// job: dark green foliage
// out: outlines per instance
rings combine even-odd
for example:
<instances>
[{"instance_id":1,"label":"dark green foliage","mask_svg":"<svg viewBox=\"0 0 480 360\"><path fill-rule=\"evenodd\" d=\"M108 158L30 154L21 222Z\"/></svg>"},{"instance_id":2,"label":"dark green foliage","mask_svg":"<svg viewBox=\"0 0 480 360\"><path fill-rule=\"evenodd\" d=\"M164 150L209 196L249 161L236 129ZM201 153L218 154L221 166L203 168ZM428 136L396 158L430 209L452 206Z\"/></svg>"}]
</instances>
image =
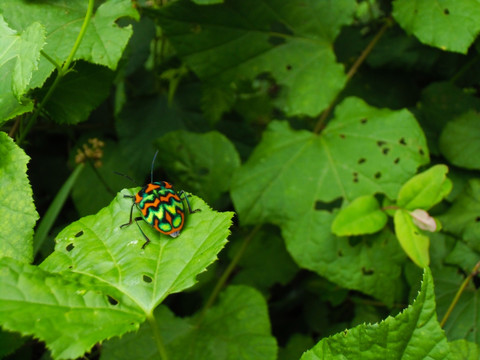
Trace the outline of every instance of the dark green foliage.
<instances>
[{"instance_id":1,"label":"dark green foliage","mask_svg":"<svg viewBox=\"0 0 480 360\"><path fill-rule=\"evenodd\" d=\"M1 0L0 9L0 355L16 358L93 359L272 359L478 359L480 339L478 272L480 268L480 70L480 3L476 0L411 1L351 0L140 0ZM151 159L157 149L159 153L150 176ZM144 185L154 183L164 187L154 191ZM195 213L187 214L187 198ZM138 218L142 230L130 225Z\"/></svg>"}]
</instances>

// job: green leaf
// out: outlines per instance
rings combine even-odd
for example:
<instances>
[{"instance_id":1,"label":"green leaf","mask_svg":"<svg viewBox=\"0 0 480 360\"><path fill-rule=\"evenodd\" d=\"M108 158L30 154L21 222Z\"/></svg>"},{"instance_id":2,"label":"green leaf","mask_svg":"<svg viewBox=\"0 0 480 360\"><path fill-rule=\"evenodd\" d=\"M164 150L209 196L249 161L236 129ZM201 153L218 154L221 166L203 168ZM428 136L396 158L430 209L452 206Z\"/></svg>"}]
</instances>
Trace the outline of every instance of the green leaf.
<instances>
[{"instance_id":1,"label":"green leaf","mask_svg":"<svg viewBox=\"0 0 480 360\"><path fill-rule=\"evenodd\" d=\"M433 4L429 1L419 0L415 1L407 0L395 0L393 3L393 16L403 29L410 33L413 33L422 43L436 47L444 50L458 52L466 54L468 49L473 42L480 31L480 25L478 21L480 17L480 8L476 0L446 0Z\"/></svg>"},{"instance_id":2,"label":"green leaf","mask_svg":"<svg viewBox=\"0 0 480 360\"><path fill-rule=\"evenodd\" d=\"M4 256L11 257L27 264L33 260L33 228L38 217L33 201L32 194L32 190L26 174L29 157L14 142L6 133L0 131L0 207L2 211L0 218L0 258Z\"/></svg>"},{"instance_id":3,"label":"green leaf","mask_svg":"<svg viewBox=\"0 0 480 360\"><path fill-rule=\"evenodd\" d=\"M238 270L235 271L235 275L231 282L235 284L242 284L252 286L261 291L267 292L272 285L277 284L285 285L290 282L297 272L298 268L287 251L285 247L283 239L276 235L274 231L266 229L264 231L260 231L252 240L245 251L238 264ZM245 238L241 238L233 240L228 250L228 257L232 260L242 244Z\"/></svg>"},{"instance_id":4,"label":"green leaf","mask_svg":"<svg viewBox=\"0 0 480 360\"><path fill-rule=\"evenodd\" d=\"M88 1L80 0L49 0L38 2L15 0L2 0L2 11L6 21L12 28L18 31L23 31L34 22L39 22L46 28L46 44L43 50L51 58L55 60L58 64L62 64L67 58L78 36L86 14ZM107 0L98 7L93 15L83 39L75 55L75 59L82 59L96 64L103 65L115 70L132 32L131 26L119 27L116 23L119 18L126 17L138 18L138 14L129 0ZM40 60L38 71L34 75L31 88L42 86L44 82L54 69L54 65L43 56Z\"/></svg>"},{"instance_id":5,"label":"green leaf","mask_svg":"<svg viewBox=\"0 0 480 360\"><path fill-rule=\"evenodd\" d=\"M109 337L137 329L139 323L143 321L145 315L125 297L121 296L112 286L110 290L106 284L96 284L93 278L72 276L72 274L52 274L34 266L19 263L11 258L2 258L0 262L0 322L5 329L35 336L46 343L55 359L67 359L79 357L96 343ZM115 304L111 299L115 299Z\"/></svg>"},{"instance_id":6,"label":"green leaf","mask_svg":"<svg viewBox=\"0 0 480 360\"><path fill-rule=\"evenodd\" d=\"M312 0L304 1L297 0L293 1L272 0L259 2L252 0L235 0L225 4L206 6L196 5L188 0L182 0L161 9L158 13L158 20L170 41L183 61L204 81L215 81L228 84L234 81L254 78L263 73L270 73L282 87L278 105L288 114L305 114L315 116L325 109L343 87L346 80L342 65L337 63L332 49L334 41L342 26L351 23L356 4L351 0L337 1L333 7L330 3Z\"/></svg>"},{"instance_id":7,"label":"green leaf","mask_svg":"<svg viewBox=\"0 0 480 360\"><path fill-rule=\"evenodd\" d=\"M356 199L344 208L340 210L332 224L332 232L338 236L348 236L374 233L379 231L386 225L387 219L387 215L381 210L378 202L374 196L366 195Z\"/></svg>"},{"instance_id":8,"label":"green leaf","mask_svg":"<svg viewBox=\"0 0 480 360\"><path fill-rule=\"evenodd\" d=\"M462 340L457 340L449 343L452 356L450 357L454 360L476 360L480 358L480 350L479 345L475 343Z\"/></svg>"},{"instance_id":9,"label":"green leaf","mask_svg":"<svg viewBox=\"0 0 480 360\"><path fill-rule=\"evenodd\" d=\"M438 360L449 359L449 344L437 320L435 309L435 297L432 277L429 269L425 268L421 290L414 303L397 316L388 318L377 324L364 324L323 339L314 347L302 356L300 360L310 360L327 359L331 360L356 359L427 359Z\"/></svg>"},{"instance_id":10,"label":"green leaf","mask_svg":"<svg viewBox=\"0 0 480 360\"><path fill-rule=\"evenodd\" d=\"M198 134L181 130L169 132L161 138L157 140L156 144L159 150L158 157L158 162L171 178L175 180L175 184L178 189L184 188L206 199L209 203L213 203L219 198L221 194L229 190L233 173L240 165L240 158L235 148L228 138L217 132L211 132L203 134Z\"/></svg>"},{"instance_id":11,"label":"green leaf","mask_svg":"<svg viewBox=\"0 0 480 360\"><path fill-rule=\"evenodd\" d=\"M444 165L435 165L429 169L413 177L404 184L400 190L397 200L397 205L408 210L422 209L427 210L440 202L445 197L449 194L452 188L452 182L445 176L448 172L448 167Z\"/></svg>"},{"instance_id":12,"label":"green leaf","mask_svg":"<svg viewBox=\"0 0 480 360\"><path fill-rule=\"evenodd\" d=\"M446 336L450 339L464 339L479 344L480 340L479 327L480 329L480 320L478 316L480 309L480 291L471 281L466 287L445 324L444 329ZM444 267L434 271L436 287L435 291L437 300L437 309L438 317L442 318L445 314L463 281L465 280L465 275L461 274L456 267Z\"/></svg>"},{"instance_id":13,"label":"green leaf","mask_svg":"<svg viewBox=\"0 0 480 360\"><path fill-rule=\"evenodd\" d=\"M461 194L460 194L451 207L443 214L439 216L439 218L443 225L445 231L452 233L464 239L471 247L477 251L480 251L480 180L476 179L472 179L468 183Z\"/></svg>"},{"instance_id":14,"label":"green leaf","mask_svg":"<svg viewBox=\"0 0 480 360\"><path fill-rule=\"evenodd\" d=\"M480 152L480 115L476 112L472 111L456 118L448 123L442 131L439 141L439 147L442 154L454 165L468 169L480 169L480 160L478 156Z\"/></svg>"},{"instance_id":15,"label":"green leaf","mask_svg":"<svg viewBox=\"0 0 480 360\"><path fill-rule=\"evenodd\" d=\"M223 0L191 0L195 3L199 5L204 5L217 4L222 3L225 1Z\"/></svg>"},{"instance_id":16,"label":"green leaf","mask_svg":"<svg viewBox=\"0 0 480 360\"><path fill-rule=\"evenodd\" d=\"M43 26L37 22L32 23L20 34L8 26L1 14L0 16L0 49L2 49L0 56L0 124L4 121L12 118L25 112L31 111L33 107L32 103L23 97L27 91L32 77L32 73L37 69L40 56L40 52L45 44L45 30Z\"/></svg>"},{"instance_id":17,"label":"green leaf","mask_svg":"<svg viewBox=\"0 0 480 360\"><path fill-rule=\"evenodd\" d=\"M68 226L57 236L55 252L46 259L42 266L46 270L56 272L69 271L101 279L132 299L147 315L170 294L181 291L193 285L196 281L196 276L215 260L218 252L222 249L226 242L233 212L219 213L213 211L200 199L194 196L189 198L193 209L201 209L201 211L186 216L186 223L180 236L175 239L158 232L142 221L139 225L152 242L143 251L141 248L145 240L137 227L133 224L121 230L120 225L127 223L132 203L130 199L124 198L124 195L135 195L130 189L119 194L111 204L95 215L87 216ZM134 216L138 215L135 209Z\"/></svg>"},{"instance_id":18,"label":"green leaf","mask_svg":"<svg viewBox=\"0 0 480 360\"><path fill-rule=\"evenodd\" d=\"M429 264L429 246L430 242L428 237L424 235L416 225L414 225L412 217L407 210L397 210L394 216L395 232L399 242L404 250L412 261L420 267L427 267Z\"/></svg>"},{"instance_id":19,"label":"green leaf","mask_svg":"<svg viewBox=\"0 0 480 360\"><path fill-rule=\"evenodd\" d=\"M235 174L232 185L232 197L242 224L249 224L270 222L281 227L289 251L296 262L302 267L312 270L345 287L363 291L392 300L395 291L389 293L377 287L378 276L383 277L382 270L389 280L381 283L391 283L398 275L398 268L385 260L386 256L381 251L391 252L395 263L404 261L400 254L393 255L399 249L395 239L387 240L391 235L375 237L373 248L351 245L347 239L335 239L331 234L332 215L321 209L330 202L340 197L350 200L362 195L384 192L388 197L395 198L403 182L415 173L417 167L429 160L424 136L412 115L407 110L395 111L370 107L357 98L348 98L337 107L335 119L331 121L320 135L305 131L294 131L285 122L272 122L264 134L262 140L249 159ZM388 250L379 250L385 245Z\"/></svg>"},{"instance_id":20,"label":"green leaf","mask_svg":"<svg viewBox=\"0 0 480 360\"><path fill-rule=\"evenodd\" d=\"M217 359L234 360L239 359L254 360L275 359L277 350L275 338L271 334L266 303L262 296L255 289L244 286L230 286L221 295L218 303L207 311L204 318L200 321L198 315L184 319L174 317L173 313L163 306L155 312L156 321L166 345L166 349L169 359L175 360L185 359L208 360ZM123 336L121 340L115 339L106 344L102 353L102 360L116 359L153 358L158 358L153 340L148 327L142 326L138 332Z\"/></svg>"},{"instance_id":21,"label":"green leaf","mask_svg":"<svg viewBox=\"0 0 480 360\"><path fill-rule=\"evenodd\" d=\"M108 69L102 66L97 66L83 62L79 62L75 64L74 70L65 76L55 89L50 100L46 103L46 110L51 118L56 122L60 124L75 124L87 120L91 112L96 108L108 97L112 83L114 73Z\"/></svg>"}]
</instances>

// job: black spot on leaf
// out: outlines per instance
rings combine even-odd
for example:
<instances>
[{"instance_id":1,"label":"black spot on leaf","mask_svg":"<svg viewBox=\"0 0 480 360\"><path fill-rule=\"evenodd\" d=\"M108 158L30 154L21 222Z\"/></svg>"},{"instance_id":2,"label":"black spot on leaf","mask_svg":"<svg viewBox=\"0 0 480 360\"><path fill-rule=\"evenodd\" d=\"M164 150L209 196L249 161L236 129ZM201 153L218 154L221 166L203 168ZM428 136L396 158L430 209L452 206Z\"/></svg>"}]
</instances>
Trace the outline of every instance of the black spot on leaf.
<instances>
[{"instance_id":1,"label":"black spot on leaf","mask_svg":"<svg viewBox=\"0 0 480 360\"><path fill-rule=\"evenodd\" d=\"M66 250L69 252L74 249L74 247L73 243L71 243L66 246Z\"/></svg>"},{"instance_id":2,"label":"black spot on leaf","mask_svg":"<svg viewBox=\"0 0 480 360\"><path fill-rule=\"evenodd\" d=\"M365 275L369 276L374 274L374 270L370 269L366 269L365 267L362 267L362 273Z\"/></svg>"},{"instance_id":3,"label":"black spot on leaf","mask_svg":"<svg viewBox=\"0 0 480 360\"><path fill-rule=\"evenodd\" d=\"M292 66L291 65L287 65L286 68L288 71L292 70Z\"/></svg>"},{"instance_id":4,"label":"black spot on leaf","mask_svg":"<svg viewBox=\"0 0 480 360\"><path fill-rule=\"evenodd\" d=\"M381 147L387 143L384 141L379 141L381 140L377 141L377 146Z\"/></svg>"},{"instance_id":5,"label":"black spot on leaf","mask_svg":"<svg viewBox=\"0 0 480 360\"><path fill-rule=\"evenodd\" d=\"M449 15L450 13L448 8L445 8L443 12L444 12L445 15Z\"/></svg>"},{"instance_id":6,"label":"black spot on leaf","mask_svg":"<svg viewBox=\"0 0 480 360\"><path fill-rule=\"evenodd\" d=\"M394 164L398 164L400 160L400 158L397 158L394 160Z\"/></svg>"},{"instance_id":7,"label":"black spot on leaf","mask_svg":"<svg viewBox=\"0 0 480 360\"><path fill-rule=\"evenodd\" d=\"M107 299L110 304L115 306L116 305L118 304L118 301L109 295L107 295Z\"/></svg>"},{"instance_id":8,"label":"black spot on leaf","mask_svg":"<svg viewBox=\"0 0 480 360\"><path fill-rule=\"evenodd\" d=\"M360 120L361 124L366 124L368 120L366 119L368 118L364 118Z\"/></svg>"},{"instance_id":9,"label":"black spot on leaf","mask_svg":"<svg viewBox=\"0 0 480 360\"><path fill-rule=\"evenodd\" d=\"M419 148L419 154L423 156L424 154L424 152L422 148Z\"/></svg>"},{"instance_id":10,"label":"black spot on leaf","mask_svg":"<svg viewBox=\"0 0 480 360\"><path fill-rule=\"evenodd\" d=\"M406 144L407 146L405 139L402 137L399 141L400 144L405 146Z\"/></svg>"},{"instance_id":11,"label":"black spot on leaf","mask_svg":"<svg viewBox=\"0 0 480 360\"><path fill-rule=\"evenodd\" d=\"M384 148L382 151L383 154L386 155L387 155L390 150L389 148Z\"/></svg>"},{"instance_id":12,"label":"black spot on leaf","mask_svg":"<svg viewBox=\"0 0 480 360\"><path fill-rule=\"evenodd\" d=\"M84 234L83 230L81 231L76 234L75 233L75 237L79 237L83 235Z\"/></svg>"},{"instance_id":13,"label":"black spot on leaf","mask_svg":"<svg viewBox=\"0 0 480 360\"><path fill-rule=\"evenodd\" d=\"M337 254L339 257L343 257L343 253L342 250L339 250L337 253Z\"/></svg>"},{"instance_id":14,"label":"black spot on leaf","mask_svg":"<svg viewBox=\"0 0 480 360\"><path fill-rule=\"evenodd\" d=\"M365 158L361 158L358 160L358 164L362 164L366 162L366 159Z\"/></svg>"},{"instance_id":15,"label":"black spot on leaf","mask_svg":"<svg viewBox=\"0 0 480 360\"><path fill-rule=\"evenodd\" d=\"M147 275L143 275L143 281L147 283L151 283L152 282L152 278L151 277Z\"/></svg>"},{"instance_id":16,"label":"black spot on leaf","mask_svg":"<svg viewBox=\"0 0 480 360\"><path fill-rule=\"evenodd\" d=\"M477 216L475 219L476 222L480 222L480 216Z\"/></svg>"},{"instance_id":17,"label":"black spot on leaf","mask_svg":"<svg viewBox=\"0 0 480 360\"><path fill-rule=\"evenodd\" d=\"M380 179L382 175L381 172L376 172L374 175L375 179Z\"/></svg>"}]
</instances>

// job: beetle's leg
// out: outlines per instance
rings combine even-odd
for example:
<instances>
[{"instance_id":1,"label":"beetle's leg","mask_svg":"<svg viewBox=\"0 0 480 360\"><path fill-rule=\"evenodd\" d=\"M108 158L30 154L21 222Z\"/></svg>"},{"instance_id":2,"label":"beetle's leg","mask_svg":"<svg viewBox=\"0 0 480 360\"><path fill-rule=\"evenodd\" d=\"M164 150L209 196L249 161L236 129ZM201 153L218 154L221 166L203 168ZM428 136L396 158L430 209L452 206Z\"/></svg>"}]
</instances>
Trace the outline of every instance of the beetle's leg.
<instances>
[{"instance_id":1,"label":"beetle's leg","mask_svg":"<svg viewBox=\"0 0 480 360\"><path fill-rule=\"evenodd\" d=\"M131 225L132 221L133 207L134 209L135 203L133 203L131 207L129 222L122 225L119 227L121 228ZM125 197L129 197L131 196L125 195L123 196Z\"/></svg>"},{"instance_id":2,"label":"beetle's leg","mask_svg":"<svg viewBox=\"0 0 480 360\"><path fill-rule=\"evenodd\" d=\"M142 234L146 241L142 246L142 249L144 249L147 244L150 243L150 240L143 231L138 223L139 220L145 220L141 217L136 217L135 220L135 222L137 226Z\"/></svg>"},{"instance_id":3,"label":"beetle's leg","mask_svg":"<svg viewBox=\"0 0 480 360\"><path fill-rule=\"evenodd\" d=\"M188 207L189 213L193 213L201 211L201 209L198 209L192 210L191 206L189 202L188 197L189 196L184 190L180 190L178 193L178 194L181 199L182 195L183 197L186 201Z\"/></svg>"}]
</instances>

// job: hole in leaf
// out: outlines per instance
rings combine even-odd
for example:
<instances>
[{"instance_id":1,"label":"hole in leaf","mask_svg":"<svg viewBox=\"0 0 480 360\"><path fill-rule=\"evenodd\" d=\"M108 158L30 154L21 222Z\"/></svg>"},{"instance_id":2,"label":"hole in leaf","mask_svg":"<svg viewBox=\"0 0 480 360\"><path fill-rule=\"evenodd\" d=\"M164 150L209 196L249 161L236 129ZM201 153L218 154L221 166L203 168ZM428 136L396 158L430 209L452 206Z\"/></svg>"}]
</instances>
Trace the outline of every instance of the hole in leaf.
<instances>
[{"instance_id":1,"label":"hole in leaf","mask_svg":"<svg viewBox=\"0 0 480 360\"><path fill-rule=\"evenodd\" d=\"M66 250L69 252L74 249L74 247L73 243L71 243L66 246Z\"/></svg>"},{"instance_id":2,"label":"hole in leaf","mask_svg":"<svg viewBox=\"0 0 480 360\"><path fill-rule=\"evenodd\" d=\"M365 275L372 275L374 274L374 270L370 269L366 269L365 267L362 267L362 273Z\"/></svg>"},{"instance_id":3,"label":"hole in leaf","mask_svg":"<svg viewBox=\"0 0 480 360\"><path fill-rule=\"evenodd\" d=\"M366 124L368 120L366 119L368 118L364 118L360 120L361 124Z\"/></svg>"},{"instance_id":4,"label":"hole in leaf","mask_svg":"<svg viewBox=\"0 0 480 360\"><path fill-rule=\"evenodd\" d=\"M394 160L394 164L398 164L400 160L400 158L397 158Z\"/></svg>"},{"instance_id":5,"label":"hole in leaf","mask_svg":"<svg viewBox=\"0 0 480 360\"><path fill-rule=\"evenodd\" d=\"M451 14L450 13L448 8L445 8L444 10L444 14L447 15Z\"/></svg>"},{"instance_id":6,"label":"hole in leaf","mask_svg":"<svg viewBox=\"0 0 480 360\"><path fill-rule=\"evenodd\" d=\"M345 135L343 134L338 135L341 137L339 138L345 139Z\"/></svg>"},{"instance_id":7,"label":"hole in leaf","mask_svg":"<svg viewBox=\"0 0 480 360\"><path fill-rule=\"evenodd\" d=\"M381 147L387 143L384 141L377 141L377 146Z\"/></svg>"},{"instance_id":8,"label":"hole in leaf","mask_svg":"<svg viewBox=\"0 0 480 360\"><path fill-rule=\"evenodd\" d=\"M404 138L402 137L399 141L400 144L402 145L406 145L406 142Z\"/></svg>"},{"instance_id":9,"label":"hole in leaf","mask_svg":"<svg viewBox=\"0 0 480 360\"><path fill-rule=\"evenodd\" d=\"M362 164L366 162L366 159L365 158L361 158L358 160L358 164Z\"/></svg>"},{"instance_id":10,"label":"hole in leaf","mask_svg":"<svg viewBox=\"0 0 480 360\"><path fill-rule=\"evenodd\" d=\"M152 282L152 278L151 277L147 275L143 275L143 281L147 283L151 283Z\"/></svg>"},{"instance_id":11,"label":"hole in leaf","mask_svg":"<svg viewBox=\"0 0 480 360\"><path fill-rule=\"evenodd\" d=\"M390 150L389 148L384 148L382 151L383 154L386 155L387 155Z\"/></svg>"},{"instance_id":12,"label":"hole in leaf","mask_svg":"<svg viewBox=\"0 0 480 360\"><path fill-rule=\"evenodd\" d=\"M342 197L341 199L340 197L335 199L330 202L326 202L319 200L318 199L315 203L314 209L317 210L331 210L334 208L340 208L340 207L342 203Z\"/></svg>"},{"instance_id":13,"label":"hole in leaf","mask_svg":"<svg viewBox=\"0 0 480 360\"><path fill-rule=\"evenodd\" d=\"M374 175L375 179L380 179L382 175L381 172L376 172Z\"/></svg>"},{"instance_id":14,"label":"hole in leaf","mask_svg":"<svg viewBox=\"0 0 480 360\"><path fill-rule=\"evenodd\" d=\"M75 233L75 237L79 237L83 235L84 234L83 230L81 231L76 234Z\"/></svg>"},{"instance_id":15,"label":"hole in leaf","mask_svg":"<svg viewBox=\"0 0 480 360\"><path fill-rule=\"evenodd\" d=\"M118 304L118 301L109 295L107 295L108 302L112 305L114 305L114 306Z\"/></svg>"}]
</instances>

